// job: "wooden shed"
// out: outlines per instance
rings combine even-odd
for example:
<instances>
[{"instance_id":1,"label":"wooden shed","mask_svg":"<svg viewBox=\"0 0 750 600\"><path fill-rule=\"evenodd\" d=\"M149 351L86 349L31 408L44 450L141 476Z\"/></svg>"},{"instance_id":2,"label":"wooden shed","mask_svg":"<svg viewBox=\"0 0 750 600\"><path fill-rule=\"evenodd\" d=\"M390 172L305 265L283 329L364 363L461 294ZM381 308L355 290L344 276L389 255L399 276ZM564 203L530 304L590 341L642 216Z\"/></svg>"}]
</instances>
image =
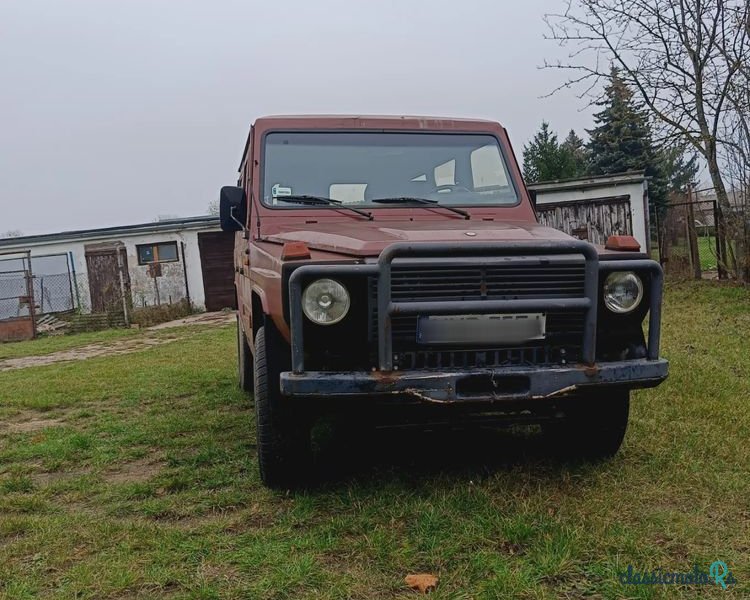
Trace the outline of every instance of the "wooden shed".
<instances>
[{"instance_id":1,"label":"wooden shed","mask_svg":"<svg viewBox=\"0 0 750 600\"><path fill-rule=\"evenodd\" d=\"M648 182L643 171L602 176L534 183L527 186L534 199L539 222L595 244L604 244L608 236L615 234L634 235L644 251L649 251L648 194Z\"/></svg>"}]
</instances>

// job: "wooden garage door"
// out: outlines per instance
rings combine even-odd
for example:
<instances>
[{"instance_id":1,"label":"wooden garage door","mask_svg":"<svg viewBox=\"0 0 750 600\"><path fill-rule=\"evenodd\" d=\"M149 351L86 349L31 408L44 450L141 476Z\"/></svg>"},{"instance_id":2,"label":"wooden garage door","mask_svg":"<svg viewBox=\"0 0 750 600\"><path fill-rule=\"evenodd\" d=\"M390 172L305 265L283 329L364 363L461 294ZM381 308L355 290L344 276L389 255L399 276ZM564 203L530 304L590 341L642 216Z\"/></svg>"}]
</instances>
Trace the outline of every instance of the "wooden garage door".
<instances>
[{"instance_id":1,"label":"wooden garage door","mask_svg":"<svg viewBox=\"0 0 750 600\"><path fill-rule=\"evenodd\" d=\"M227 307L236 308L236 301L234 285L234 271L233 260L234 238L233 233L217 232L198 233L198 241L203 279L206 311L216 311Z\"/></svg>"}]
</instances>

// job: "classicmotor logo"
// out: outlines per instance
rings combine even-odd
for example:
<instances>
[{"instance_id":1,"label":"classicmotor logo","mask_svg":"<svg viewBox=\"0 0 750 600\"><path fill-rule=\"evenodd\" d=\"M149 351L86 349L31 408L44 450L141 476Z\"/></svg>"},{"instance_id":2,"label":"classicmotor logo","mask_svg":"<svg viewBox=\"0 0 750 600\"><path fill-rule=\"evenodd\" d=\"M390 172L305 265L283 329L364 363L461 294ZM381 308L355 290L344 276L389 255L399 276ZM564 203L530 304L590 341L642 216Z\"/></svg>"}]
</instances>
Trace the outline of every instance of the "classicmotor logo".
<instances>
[{"instance_id":1,"label":"classicmotor logo","mask_svg":"<svg viewBox=\"0 0 750 600\"><path fill-rule=\"evenodd\" d=\"M635 569L632 565L628 565L626 571L619 573L618 578L623 585L718 585L725 589L737 582L726 563L720 560L716 560L709 566L708 571L703 570L696 564L690 572L679 572L665 571L660 568L650 571Z\"/></svg>"}]
</instances>

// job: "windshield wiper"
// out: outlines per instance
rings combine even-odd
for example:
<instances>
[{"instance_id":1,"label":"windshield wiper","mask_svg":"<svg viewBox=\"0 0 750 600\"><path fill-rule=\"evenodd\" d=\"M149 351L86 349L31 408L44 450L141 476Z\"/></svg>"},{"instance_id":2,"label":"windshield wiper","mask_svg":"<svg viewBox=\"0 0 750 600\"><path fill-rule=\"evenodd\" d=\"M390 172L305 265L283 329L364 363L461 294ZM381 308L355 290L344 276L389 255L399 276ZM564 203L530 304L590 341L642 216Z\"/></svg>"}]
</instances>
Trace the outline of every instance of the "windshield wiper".
<instances>
[{"instance_id":1,"label":"windshield wiper","mask_svg":"<svg viewBox=\"0 0 750 600\"><path fill-rule=\"evenodd\" d=\"M289 202L308 205L314 205L331 206L338 209L346 209L365 217L369 220L373 220L372 214L345 204L343 202L326 197L310 195L290 195L286 196L275 196L273 200L284 202Z\"/></svg>"},{"instance_id":2,"label":"windshield wiper","mask_svg":"<svg viewBox=\"0 0 750 600\"><path fill-rule=\"evenodd\" d=\"M387 197L385 198L379 198L371 199L369 202L385 204L416 204L420 205L433 206L436 208L441 208L453 212L462 216L468 221L472 216L466 211L453 207L442 205L436 200L434 200L418 197Z\"/></svg>"}]
</instances>

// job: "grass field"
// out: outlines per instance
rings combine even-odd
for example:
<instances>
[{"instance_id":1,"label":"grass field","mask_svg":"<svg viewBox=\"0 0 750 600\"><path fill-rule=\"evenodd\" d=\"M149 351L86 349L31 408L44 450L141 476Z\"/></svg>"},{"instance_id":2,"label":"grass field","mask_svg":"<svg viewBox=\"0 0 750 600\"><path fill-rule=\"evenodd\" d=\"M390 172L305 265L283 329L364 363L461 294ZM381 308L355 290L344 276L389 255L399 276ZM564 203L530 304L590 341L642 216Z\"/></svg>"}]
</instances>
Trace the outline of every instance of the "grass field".
<instances>
[{"instance_id":1,"label":"grass field","mask_svg":"<svg viewBox=\"0 0 750 600\"><path fill-rule=\"evenodd\" d=\"M660 389L636 393L626 443L616 458L605 464L565 463L536 450L535 438L510 435L406 435L381 437L377 459L362 446L329 452L331 479L316 490L285 494L262 489L257 476L251 403L235 386L234 327L189 328L178 341L125 355L0 372L0 598L415 598L402 582L408 573L431 572L441 579L433 598L551 598L750 597L750 295L746 290L700 282L669 287L666 294L663 352L671 361L671 377ZM696 562L704 571L717 558L727 562L738 583L725 593L717 586L623 586L617 577L630 563L638 570L690 571ZM35 354L35 344L0 346L0 356ZM51 352L47 342L39 342L39 352Z\"/></svg>"}]
</instances>

